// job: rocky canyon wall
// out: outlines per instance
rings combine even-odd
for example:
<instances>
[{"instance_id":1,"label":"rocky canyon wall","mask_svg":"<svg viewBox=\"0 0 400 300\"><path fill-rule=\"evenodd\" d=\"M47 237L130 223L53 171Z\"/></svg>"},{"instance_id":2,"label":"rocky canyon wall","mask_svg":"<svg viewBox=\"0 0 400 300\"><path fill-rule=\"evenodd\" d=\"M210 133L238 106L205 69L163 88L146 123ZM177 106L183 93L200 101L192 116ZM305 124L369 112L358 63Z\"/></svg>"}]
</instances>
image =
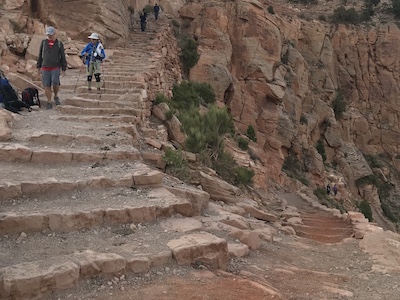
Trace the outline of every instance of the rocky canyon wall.
<instances>
[{"instance_id":1,"label":"rocky canyon wall","mask_svg":"<svg viewBox=\"0 0 400 300\"><path fill-rule=\"evenodd\" d=\"M202 5L193 3L181 8L180 13L183 18L191 21L191 30L199 43L200 61L190 72L191 79L210 83L217 92L219 100L229 106L240 131L244 134L249 124L257 129L257 142L264 165L270 168L269 176L278 182L282 163L289 149L301 156L308 157L309 168L316 178L323 178L324 169L321 157L315 150L316 142L322 138L327 150L328 161L337 161L351 183L372 172L361 154L387 153L393 158L399 154L398 142L400 135L398 107L399 87L399 56L396 52L400 39L400 31L396 25L388 23L375 27L356 27L306 21L293 16L286 18L270 14L258 1L238 1L234 2L215 2ZM342 118L337 121L331 104L340 90L348 107Z\"/></svg>"}]
</instances>

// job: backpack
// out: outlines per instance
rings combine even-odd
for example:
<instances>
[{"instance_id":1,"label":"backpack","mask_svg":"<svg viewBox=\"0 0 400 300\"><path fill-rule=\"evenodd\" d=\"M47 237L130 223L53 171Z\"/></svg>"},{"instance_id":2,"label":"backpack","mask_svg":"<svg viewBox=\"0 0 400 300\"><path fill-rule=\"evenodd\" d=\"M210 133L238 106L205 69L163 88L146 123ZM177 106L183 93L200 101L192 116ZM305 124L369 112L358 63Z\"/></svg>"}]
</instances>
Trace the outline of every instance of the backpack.
<instances>
[{"instance_id":1,"label":"backpack","mask_svg":"<svg viewBox=\"0 0 400 300\"><path fill-rule=\"evenodd\" d=\"M19 99L18 93L16 92L2 72L0 72L0 102L1 106L10 111L16 113L23 107L30 109L30 106L27 105Z\"/></svg>"},{"instance_id":2,"label":"backpack","mask_svg":"<svg viewBox=\"0 0 400 300\"><path fill-rule=\"evenodd\" d=\"M21 92L22 101L30 107L30 106L37 105L40 107L41 107L41 105L39 97L38 89L37 89L33 87L29 87L25 89Z\"/></svg>"}]
</instances>

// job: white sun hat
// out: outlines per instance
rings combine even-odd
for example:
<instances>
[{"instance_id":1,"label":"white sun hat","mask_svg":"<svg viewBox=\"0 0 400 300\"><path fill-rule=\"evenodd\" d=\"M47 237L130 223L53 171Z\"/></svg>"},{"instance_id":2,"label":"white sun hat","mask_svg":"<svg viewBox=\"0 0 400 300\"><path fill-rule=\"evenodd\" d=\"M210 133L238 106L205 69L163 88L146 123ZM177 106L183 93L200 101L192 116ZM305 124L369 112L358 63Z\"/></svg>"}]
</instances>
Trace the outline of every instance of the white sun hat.
<instances>
[{"instance_id":1,"label":"white sun hat","mask_svg":"<svg viewBox=\"0 0 400 300\"><path fill-rule=\"evenodd\" d=\"M87 38L92 39L94 39L98 40L99 39L99 35L97 33L93 33Z\"/></svg>"},{"instance_id":2,"label":"white sun hat","mask_svg":"<svg viewBox=\"0 0 400 300\"><path fill-rule=\"evenodd\" d=\"M50 26L46 28L45 33L47 35L54 35L55 33L55 28L51 26Z\"/></svg>"}]
</instances>

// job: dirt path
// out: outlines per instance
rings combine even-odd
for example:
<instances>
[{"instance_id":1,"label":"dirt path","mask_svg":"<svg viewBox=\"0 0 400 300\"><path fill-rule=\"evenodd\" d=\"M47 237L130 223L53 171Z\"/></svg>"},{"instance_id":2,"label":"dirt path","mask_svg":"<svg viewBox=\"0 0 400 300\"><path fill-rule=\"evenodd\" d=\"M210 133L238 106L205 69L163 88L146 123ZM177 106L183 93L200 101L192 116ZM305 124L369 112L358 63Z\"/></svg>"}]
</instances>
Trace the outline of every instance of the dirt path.
<instances>
[{"instance_id":1,"label":"dirt path","mask_svg":"<svg viewBox=\"0 0 400 300\"><path fill-rule=\"evenodd\" d=\"M298 207L301 216L312 217L308 223L309 230L307 238L296 236L277 235L272 243L265 244L258 251L253 251L246 257L232 259L228 268L229 273L218 271L212 272L199 270L193 267L180 267L175 265L151 271L143 276L128 275L124 280L103 279L91 280L83 284L72 294L55 295L50 299L114 299L119 300L136 299L151 300L155 299L170 300L232 300L247 299L256 300L260 299L321 300L347 299L358 300L389 300L398 299L400 292L400 273L384 273L372 271L372 261L370 256L359 248L359 240L349 238L348 224L340 219L329 216L326 212L315 210L295 194L282 194L289 204ZM317 241L332 235L332 228L345 228L335 237L344 241L332 243Z\"/></svg>"}]
</instances>

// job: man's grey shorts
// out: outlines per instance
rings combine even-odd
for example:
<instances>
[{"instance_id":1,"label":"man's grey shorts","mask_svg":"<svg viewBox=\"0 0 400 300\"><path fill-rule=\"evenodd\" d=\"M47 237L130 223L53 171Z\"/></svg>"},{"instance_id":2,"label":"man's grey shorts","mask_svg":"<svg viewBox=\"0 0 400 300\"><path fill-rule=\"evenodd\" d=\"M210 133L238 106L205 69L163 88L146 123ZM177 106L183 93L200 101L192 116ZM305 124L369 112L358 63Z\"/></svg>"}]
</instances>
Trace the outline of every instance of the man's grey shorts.
<instances>
[{"instance_id":1,"label":"man's grey shorts","mask_svg":"<svg viewBox=\"0 0 400 300\"><path fill-rule=\"evenodd\" d=\"M42 80L44 87L56 86L60 85L60 69L55 69L57 70L50 70L52 71L46 70L42 70Z\"/></svg>"}]
</instances>

